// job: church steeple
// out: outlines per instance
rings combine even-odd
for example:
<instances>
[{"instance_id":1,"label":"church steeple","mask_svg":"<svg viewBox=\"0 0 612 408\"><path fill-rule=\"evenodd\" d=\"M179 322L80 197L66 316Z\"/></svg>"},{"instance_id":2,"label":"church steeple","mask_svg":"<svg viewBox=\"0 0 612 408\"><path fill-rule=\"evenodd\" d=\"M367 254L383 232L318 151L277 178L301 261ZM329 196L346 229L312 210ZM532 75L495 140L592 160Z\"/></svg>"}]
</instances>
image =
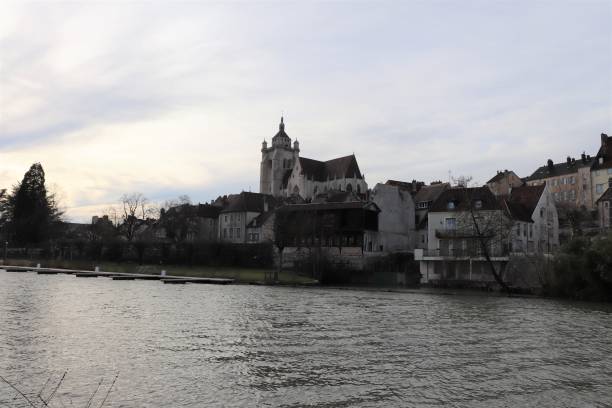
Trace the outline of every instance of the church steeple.
<instances>
[{"instance_id":1,"label":"church steeple","mask_svg":"<svg viewBox=\"0 0 612 408\"><path fill-rule=\"evenodd\" d=\"M284 117L281 116L281 120L279 126L279 130L276 135L272 139L272 145L276 147L280 147L291 148L291 140L289 136L285 132Z\"/></svg>"}]
</instances>

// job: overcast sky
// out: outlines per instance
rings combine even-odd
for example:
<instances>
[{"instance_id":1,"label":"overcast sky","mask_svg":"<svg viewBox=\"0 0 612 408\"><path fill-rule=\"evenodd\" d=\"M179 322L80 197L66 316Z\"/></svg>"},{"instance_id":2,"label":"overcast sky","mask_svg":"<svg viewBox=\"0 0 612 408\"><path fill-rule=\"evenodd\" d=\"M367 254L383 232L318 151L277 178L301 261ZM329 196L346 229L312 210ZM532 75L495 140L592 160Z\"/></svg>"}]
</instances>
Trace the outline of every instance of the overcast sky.
<instances>
[{"instance_id":1,"label":"overcast sky","mask_svg":"<svg viewBox=\"0 0 612 408\"><path fill-rule=\"evenodd\" d=\"M187 193L194 202L205 202L221 194L258 190L261 142L274 136L283 111L288 135L300 141L301 156L325 160L354 153L370 187L387 180L448 180L449 175L469 175L484 183L499 169L513 169L520 177L529 175L549 158L558 161L598 150L601 132L612 133L612 1L484 1L182 3L174 2L0 3L0 189L17 183L33 162L40 161L72 220L86 220L127 192L141 192L156 202Z\"/></svg>"}]
</instances>

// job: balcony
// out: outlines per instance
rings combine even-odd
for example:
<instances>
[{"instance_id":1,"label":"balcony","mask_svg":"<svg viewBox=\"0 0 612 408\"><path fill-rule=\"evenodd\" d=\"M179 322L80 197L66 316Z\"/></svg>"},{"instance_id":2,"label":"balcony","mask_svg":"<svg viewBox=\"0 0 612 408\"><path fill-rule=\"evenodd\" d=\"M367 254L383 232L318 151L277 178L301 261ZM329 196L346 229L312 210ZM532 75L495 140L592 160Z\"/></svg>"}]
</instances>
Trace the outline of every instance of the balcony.
<instances>
[{"instance_id":1,"label":"balcony","mask_svg":"<svg viewBox=\"0 0 612 408\"><path fill-rule=\"evenodd\" d=\"M484 253L479 249L447 248L442 249L425 249L421 250L415 249L415 260L478 260L480 261L485 260ZM492 260L499 261L508 260L509 252L506 248L502 249L497 248L489 249L489 255Z\"/></svg>"},{"instance_id":2,"label":"balcony","mask_svg":"<svg viewBox=\"0 0 612 408\"><path fill-rule=\"evenodd\" d=\"M435 234L436 238L441 239L461 239L478 238L478 236L474 230L470 229L436 229ZM489 238L493 237L493 234L489 232L482 233L482 237Z\"/></svg>"}]
</instances>

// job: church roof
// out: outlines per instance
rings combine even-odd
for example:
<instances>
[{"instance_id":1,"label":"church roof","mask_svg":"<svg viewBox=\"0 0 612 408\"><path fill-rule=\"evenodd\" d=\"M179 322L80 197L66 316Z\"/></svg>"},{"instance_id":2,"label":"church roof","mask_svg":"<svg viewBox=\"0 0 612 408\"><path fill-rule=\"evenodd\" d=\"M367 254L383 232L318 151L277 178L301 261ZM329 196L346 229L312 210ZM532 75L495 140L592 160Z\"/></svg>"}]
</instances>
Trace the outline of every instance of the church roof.
<instances>
[{"instance_id":1,"label":"church roof","mask_svg":"<svg viewBox=\"0 0 612 408\"><path fill-rule=\"evenodd\" d=\"M323 162L302 157L299 158L301 168L304 175L317 181L327 181L327 179L344 178L363 178L360 172L356 159L354 155L350 155Z\"/></svg>"},{"instance_id":2,"label":"church roof","mask_svg":"<svg viewBox=\"0 0 612 408\"><path fill-rule=\"evenodd\" d=\"M281 119L279 126L279 130L273 138L272 140L274 141L274 139L281 137L289 138L289 137L285 131L284 120L284 119L282 116Z\"/></svg>"}]
</instances>

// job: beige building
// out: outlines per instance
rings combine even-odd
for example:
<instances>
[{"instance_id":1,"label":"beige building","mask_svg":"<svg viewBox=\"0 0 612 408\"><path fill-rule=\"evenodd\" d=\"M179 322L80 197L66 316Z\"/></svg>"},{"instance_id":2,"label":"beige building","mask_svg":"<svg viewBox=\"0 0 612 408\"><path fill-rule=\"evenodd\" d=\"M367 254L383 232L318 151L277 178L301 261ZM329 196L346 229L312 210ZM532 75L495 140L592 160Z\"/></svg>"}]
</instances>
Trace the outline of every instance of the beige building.
<instances>
[{"instance_id":1,"label":"beige building","mask_svg":"<svg viewBox=\"0 0 612 408\"><path fill-rule=\"evenodd\" d=\"M546 184L557 205L572 208L585 208L589 210L594 209L591 175L591 167L596 160L582 153L581 159L575 159L568 156L565 162L555 164L550 158L546 165L539 168L530 176L527 179L527 184L532 186L537 185Z\"/></svg>"},{"instance_id":2,"label":"beige building","mask_svg":"<svg viewBox=\"0 0 612 408\"><path fill-rule=\"evenodd\" d=\"M292 146L291 139L286 132L283 118L281 118L278 132L272 139L272 146L268 147L266 140L262 144L262 159L260 167L260 193L286 197L292 195L296 195L309 200L322 193L333 190L354 192L360 195L365 195L368 187L359 169L356 158L352 155L326 161L321 161L300 157L299 141L295 141Z\"/></svg>"}]
</instances>

